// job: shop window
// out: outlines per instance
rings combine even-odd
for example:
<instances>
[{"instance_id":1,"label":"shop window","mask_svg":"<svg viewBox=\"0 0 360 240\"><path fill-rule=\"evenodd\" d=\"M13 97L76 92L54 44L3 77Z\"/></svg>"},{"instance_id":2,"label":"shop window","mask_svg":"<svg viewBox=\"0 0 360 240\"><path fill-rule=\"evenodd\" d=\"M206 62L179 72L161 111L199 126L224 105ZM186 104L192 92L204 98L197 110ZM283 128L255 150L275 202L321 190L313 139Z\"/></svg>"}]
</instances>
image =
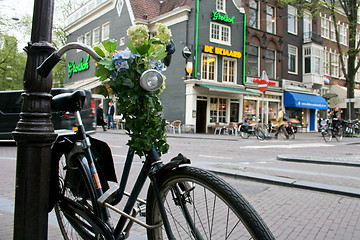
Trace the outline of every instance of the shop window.
<instances>
[{"instance_id":1,"label":"shop window","mask_svg":"<svg viewBox=\"0 0 360 240\"><path fill-rule=\"evenodd\" d=\"M275 28L276 24L275 7L268 5L266 7L266 30L267 32L275 34L276 32Z\"/></svg>"},{"instance_id":2,"label":"shop window","mask_svg":"<svg viewBox=\"0 0 360 240\"><path fill-rule=\"evenodd\" d=\"M202 57L202 73L201 71L202 80L215 80L216 78L216 70L215 66L217 66L217 58L216 56L208 55L204 54Z\"/></svg>"},{"instance_id":3,"label":"shop window","mask_svg":"<svg viewBox=\"0 0 360 240\"><path fill-rule=\"evenodd\" d=\"M249 76L253 76L256 77L260 75L259 72L259 47L257 46L253 46L249 45L247 48L247 52L248 56L247 60L248 64L248 72Z\"/></svg>"},{"instance_id":4,"label":"shop window","mask_svg":"<svg viewBox=\"0 0 360 240\"><path fill-rule=\"evenodd\" d=\"M230 122L233 122L238 123L239 121L239 100L232 99L230 105Z\"/></svg>"},{"instance_id":5,"label":"shop window","mask_svg":"<svg viewBox=\"0 0 360 240\"><path fill-rule=\"evenodd\" d=\"M249 13L249 26L255 28L259 28L259 2L255 0L250 0L249 3L249 8L250 6Z\"/></svg>"},{"instance_id":6,"label":"shop window","mask_svg":"<svg viewBox=\"0 0 360 240\"><path fill-rule=\"evenodd\" d=\"M110 29L110 22L108 22L102 25L102 41L109 39Z\"/></svg>"},{"instance_id":7,"label":"shop window","mask_svg":"<svg viewBox=\"0 0 360 240\"><path fill-rule=\"evenodd\" d=\"M288 45L288 72L293 74L297 74L298 62L298 49L297 47L292 45Z\"/></svg>"},{"instance_id":8,"label":"shop window","mask_svg":"<svg viewBox=\"0 0 360 240\"><path fill-rule=\"evenodd\" d=\"M216 9L217 11L226 12L226 1L224 0L216 0Z\"/></svg>"},{"instance_id":9,"label":"shop window","mask_svg":"<svg viewBox=\"0 0 360 240\"><path fill-rule=\"evenodd\" d=\"M243 115L245 121L249 121L256 120L256 101L254 100L244 100Z\"/></svg>"},{"instance_id":10,"label":"shop window","mask_svg":"<svg viewBox=\"0 0 360 240\"><path fill-rule=\"evenodd\" d=\"M224 58L223 61L223 82L225 82L234 83L236 78L236 60L233 60L228 58Z\"/></svg>"},{"instance_id":11,"label":"shop window","mask_svg":"<svg viewBox=\"0 0 360 240\"><path fill-rule=\"evenodd\" d=\"M273 50L266 50L265 55L265 60L266 70L267 74L270 79L275 79L275 66L276 68L275 61L275 51Z\"/></svg>"},{"instance_id":12,"label":"shop window","mask_svg":"<svg viewBox=\"0 0 360 240\"><path fill-rule=\"evenodd\" d=\"M99 43L100 43L100 27L98 27L94 29L93 32L93 45L95 45Z\"/></svg>"},{"instance_id":13,"label":"shop window","mask_svg":"<svg viewBox=\"0 0 360 240\"><path fill-rule=\"evenodd\" d=\"M227 109L226 103L226 99L222 98L211 98L210 101L210 122L213 123L215 122L226 123L226 107Z\"/></svg>"},{"instance_id":14,"label":"shop window","mask_svg":"<svg viewBox=\"0 0 360 240\"><path fill-rule=\"evenodd\" d=\"M276 121L278 108L278 103L276 102L269 102L269 112L268 117L269 121Z\"/></svg>"},{"instance_id":15,"label":"shop window","mask_svg":"<svg viewBox=\"0 0 360 240\"><path fill-rule=\"evenodd\" d=\"M213 42L222 44L231 45L231 40L230 42L231 37L230 36L231 32L231 28L229 26L211 22L210 25L210 42Z\"/></svg>"},{"instance_id":16,"label":"shop window","mask_svg":"<svg viewBox=\"0 0 360 240\"><path fill-rule=\"evenodd\" d=\"M288 32L293 34L297 34L297 22L298 24L297 17L297 9L295 7L288 5Z\"/></svg>"}]
</instances>

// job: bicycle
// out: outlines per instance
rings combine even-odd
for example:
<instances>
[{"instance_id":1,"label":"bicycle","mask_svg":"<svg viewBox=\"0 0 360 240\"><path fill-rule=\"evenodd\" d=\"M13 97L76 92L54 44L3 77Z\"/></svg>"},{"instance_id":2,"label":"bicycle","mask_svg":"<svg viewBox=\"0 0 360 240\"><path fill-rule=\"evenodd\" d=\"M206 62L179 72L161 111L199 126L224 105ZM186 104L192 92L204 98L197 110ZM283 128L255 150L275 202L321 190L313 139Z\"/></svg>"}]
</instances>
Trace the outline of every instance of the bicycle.
<instances>
[{"instance_id":1,"label":"bicycle","mask_svg":"<svg viewBox=\"0 0 360 240\"><path fill-rule=\"evenodd\" d=\"M249 123L245 122L241 124L240 124L238 128L239 134L243 139L248 139L250 135L254 136L255 137L259 140L263 140L265 139L265 135L263 131L261 130L259 126L251 125Z\"/></svg>"},{"instance_id":2,"label":"bicycle","mask_svg":"<svg viewBox=\"0 0 360 240\"><path fill-rule=\"evenodd\" d=\"M50 186L51 196L50 209L54 208L61 232L65 239L95 239L118 240L127 238L134 223L146 228L148 239L217 239L221 238L232 239L247 239L251 237L255 239L275 239L264 222L249 202L232 187L218 176L210 172L190 165L190 160L180 154L167 163L163 163L154 147L149 151L145 153L145 159L134 186L130 193L125 192L130 170L133 161L134 153L129 147L119 185L110 186L110 182L117 182L114 165L110 148L106 143L86 135L79 112L84 100L84 91L78 90L73 93L57 95L52 100L53 110L74 112L77 127L77 131L72 134L59 136L52 146L52 160ZM80 49L88 53L96 60L102 59L91 48L83 44L75 43L70 43L52 54L40 67L39 72L40 76L46 76L61 58L64 53L71 49ZM141 77L140 82L154 86L154 82L160 81L161 76L157 79L145 73ZM147 176L150 180L146 200L140 199L139 195L145 184ZM110 210L120 214L120 218L114 228L110 215ZM124 196L128 197L122 210L115 206L122 201ZM139 213L146 216L145 222L138 218Z\"/></svg>"},{"instance_id":3,"label":"bicycle","mask_svg":"<svg viewBox=\"0 0 360 240\"><path fill-rule=\"evenodd\" d=\"M290 139L295 139L295 135L296 131L294 125L289 121L288 120L285 124L284 132L285 131L287 131L288 137ZM280 131L280 135L284 138L286 138L285 133L282 131Z\"/></svg>"},{"instance_id":4,"label":"bicycle","mask_svg":"<svg viewBox=\"0 0 360 240\"><path fill-rule=\"evenodd\" d=\"M332 120L328 119L326 120L321 120L320 124L321 126L321 133L323 138L325 142L330 142L332 139L332 137L335 137L337 141L341 141L343 136L343 131L341 125L340 125L333 127Z\"/></svg>"}]
</instances>

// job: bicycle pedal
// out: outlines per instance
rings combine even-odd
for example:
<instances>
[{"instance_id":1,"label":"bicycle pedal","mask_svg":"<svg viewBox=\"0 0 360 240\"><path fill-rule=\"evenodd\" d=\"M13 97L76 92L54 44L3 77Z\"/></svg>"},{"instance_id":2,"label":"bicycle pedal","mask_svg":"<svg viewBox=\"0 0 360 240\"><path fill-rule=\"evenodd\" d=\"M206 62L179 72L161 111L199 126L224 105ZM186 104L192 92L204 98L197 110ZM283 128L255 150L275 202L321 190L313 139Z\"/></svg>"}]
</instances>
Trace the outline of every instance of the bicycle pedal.
<instances>
[{"instance_id":1,"label":"bicycle pedal","mask_svg":"<svg viewBox=\"0 0 360 240\"><path fill-rule=\"evenodd\" d=\"M142 203L139 203L138 206L138 211L140 216L142 217L146 217L146 204Z\"/></svg>"},{"instance_id":2,"label":"bicycle pedal","mask_svg":"<svg viewBox=\"0 0 360 240\"><path fill-rule=\"evenodd\" d=\"M119 189L119 187L118 185L114 185L105 192L97 201L99 204L104 205L106 204L104 203L110 203L117 197Z\"/></svg>"}]
</instances>

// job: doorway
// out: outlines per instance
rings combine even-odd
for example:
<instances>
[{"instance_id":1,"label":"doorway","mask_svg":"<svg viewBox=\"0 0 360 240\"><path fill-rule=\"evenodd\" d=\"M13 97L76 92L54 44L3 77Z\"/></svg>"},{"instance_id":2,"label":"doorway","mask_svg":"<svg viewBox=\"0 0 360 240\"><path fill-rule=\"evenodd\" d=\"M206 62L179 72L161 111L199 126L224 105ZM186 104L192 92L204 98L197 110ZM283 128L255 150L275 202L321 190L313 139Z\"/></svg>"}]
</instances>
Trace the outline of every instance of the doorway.
<instances>
[{"instance_id":1,"label":"doorway","mask_svg":"<svg viewBox=\"0 0 360 240\"><path fill-rule=\"evenodd\" d=\"M206 125L207 113L206 115L207 109L207 101L205 101L197 100L196 120L196 133L206 133Z\"/></svg>"}]
</instances>

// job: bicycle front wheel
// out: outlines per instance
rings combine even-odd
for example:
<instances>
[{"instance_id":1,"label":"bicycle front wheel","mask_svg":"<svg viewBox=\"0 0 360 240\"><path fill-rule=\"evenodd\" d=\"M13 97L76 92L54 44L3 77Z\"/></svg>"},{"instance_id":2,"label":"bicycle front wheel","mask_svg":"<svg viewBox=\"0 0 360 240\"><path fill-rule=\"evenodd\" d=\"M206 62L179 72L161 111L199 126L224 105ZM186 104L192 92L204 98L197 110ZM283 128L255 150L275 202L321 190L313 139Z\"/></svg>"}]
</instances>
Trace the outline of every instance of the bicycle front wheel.
<instances>
[{"instance_id":1,"label":"bicycle front wheel","mask_svg":"<svg viewBox=\"0 0 360 240\"><path fill-rule=\"evenodd\" d=\"M335 135L335 137L337 141L341 141L343 137L343 131L342 127L340 127L336 130Z\"/></svg>"},{"instance_id":2,"label":"bicycle front wheel","mask_svg":"<svg viewBox=\"0 0 360 240\"><path fill-rule=\"evenodd\" d=\"M265 139L265 135L263 131L259 129L255 130L255 136L256 136L258 140L264 140Z\"/></svg>"},{"instance_id":3,"label":"bicycle front wheel","mask_svg":"<svg viewBox=\"0 0 360 240\"><path fill-rule=\"evenodd\" d=\"M249 137L249 133L248 132L240 131L240 136L244 139L248 139Z\"/></svg>"},{"instance_id":4,"label":"bicycle front wheel","mask_svg":"<svg viewBox=\"0 0 360 240\"><path fill-rule=\"evenodd\" d=\"M323 138L325 142L330 142L332 138L332 135L330 129L328 129L322 132L322 134Z\"/></svg>"},{"instance_id":5,"label":"bicycle front wheel","mask_svg":"<svg viewBox=\"0 0 360 240\"><path fill-rule=\"evenodd\" d=\"M274 239L272 234L264 222L247 200L227 183L217 176L207 171L201 169L190 167L181 167L177 169L164 174L158 181L159 189L160 193L169 222L172 231L176 239ZM153 188L149 187L147 202L147 224L152 225L162 222L159 208L155 198ZM148 239L168 239L163 225L156 229L148 230Z\"/></svg>"}]
</instances>

